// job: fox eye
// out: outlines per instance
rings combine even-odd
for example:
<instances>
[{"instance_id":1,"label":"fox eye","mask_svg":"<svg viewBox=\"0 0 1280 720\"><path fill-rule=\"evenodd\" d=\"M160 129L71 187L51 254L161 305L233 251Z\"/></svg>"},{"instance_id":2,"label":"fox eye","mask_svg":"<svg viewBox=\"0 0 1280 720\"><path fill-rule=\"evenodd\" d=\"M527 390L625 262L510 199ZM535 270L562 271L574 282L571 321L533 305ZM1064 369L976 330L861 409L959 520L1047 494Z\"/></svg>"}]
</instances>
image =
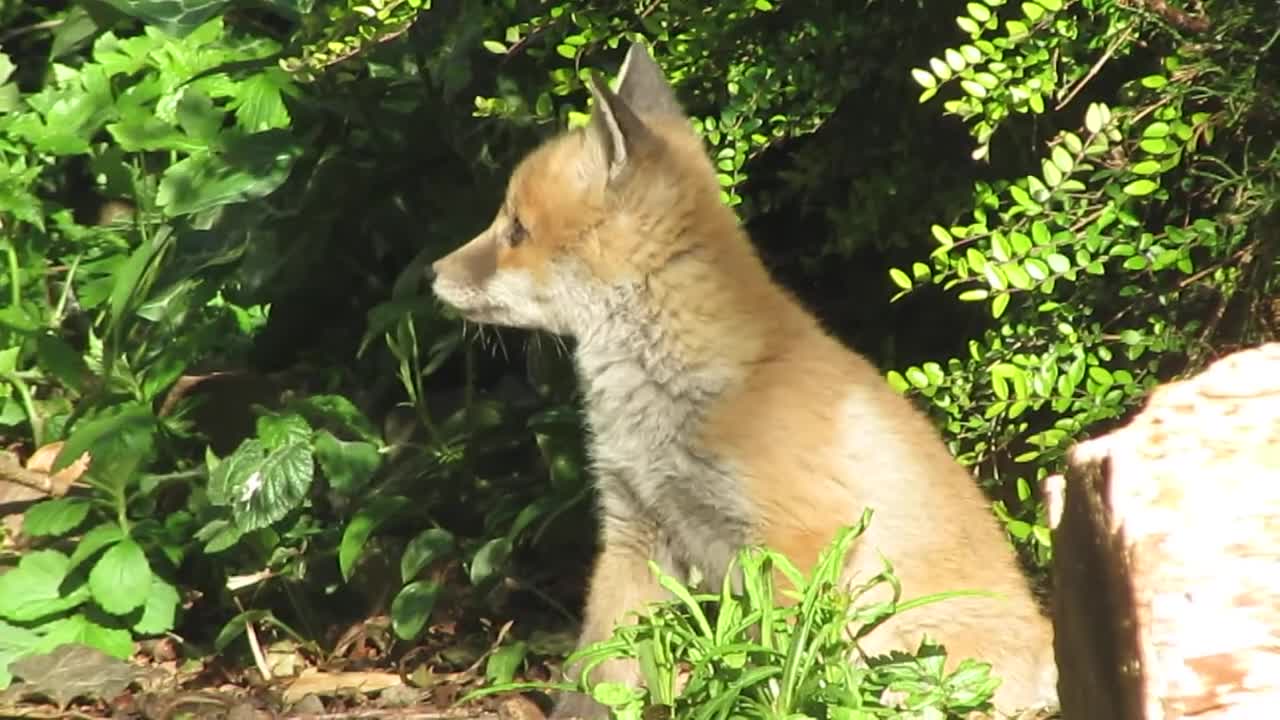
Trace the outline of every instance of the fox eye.
<instances>
[{"instance_id":1,"label":"fox eye","mask_svg":"<svg viewBox=\"0 0 1280 720\"><path fill-rule=\"evenodd\" d=\"M528 234L527 230L518 218L513 215L511 218L511 225L508 237L508 243L510 247L516 247L526 238Z\"/></svg>"}]
</instances>

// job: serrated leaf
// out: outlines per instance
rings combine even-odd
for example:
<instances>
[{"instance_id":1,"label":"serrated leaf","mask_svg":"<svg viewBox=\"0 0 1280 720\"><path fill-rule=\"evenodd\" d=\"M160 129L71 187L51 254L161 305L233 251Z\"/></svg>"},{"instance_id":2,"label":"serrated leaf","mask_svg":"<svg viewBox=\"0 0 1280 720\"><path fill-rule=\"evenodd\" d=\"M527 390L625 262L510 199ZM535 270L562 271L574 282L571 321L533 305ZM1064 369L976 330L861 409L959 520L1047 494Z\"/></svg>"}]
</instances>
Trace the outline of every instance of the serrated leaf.
<instances>
[{"instance_id":1,"label":"serrated leaf","mask_svg":"<svg viewBox=\"0 0 1280 720\"><path fill-rule=\"evenodd\" d=\"M331 488L335 491L348 496L354 496L363 490L372 478L381 461L381 457L376 446L370 443L361 441L342 441L326 430L317 433L314 445L315 457L325 475Z\"/></svg>"},{"instance_id":2,"label":"serrated leaf","mask_svg":"<svg viewBox=\"0 0 1280 720\"><path fill-rule=\"evenodd\" d=\"M216 149L202 149L168 167L163 173L156 198L157 204L171 217L185 215L220 206L264 197L275 191L287 178L303 148L284 130L271 130L250 135L225 134L221 146Z\"/></svg>"},{"instance_id":3,"label":"serrated leaf","mask_svg":"<svg viewBox=\"0 0 1280 720\"><path fill-rule=\"evenodd\" d=\"M64 596L61 586L68 572L68 558L61 553L53 550L28 551L19 561L18 566L0 576L0 615L9 620L19 622L31 622L76 607L89 598L88 588L80 585Z\"/></svg>"},{"instance_id":4,"label":"serrated leaf","mask_svg":"<svg viewBox=\"0 0 1280 720\"><path fill-rule=\"evenodd\" d=\"M311 447L301 442L291 443L269 451L258 438L253 438L244 442L233 454L219 463L210 477L209 490L210 501L217 505L231 505L237 525L244 532L268 526L284 517L304 500L313 480L314 465Z\"/></svg>"},{"instance_id":5,"label":"serrated leaf","mask_svg":"<svg viewBox=\"0 0 1280 720\"><path fill-rule=\"evenodd\" d=\"M115 615L124 615L144 604L153 579L151 567L142 548L131 538L126 537L105 552L89 573L89 587L94 599L104 610Z\"/></svg>"},{"instance_id":6,"label":"serrated leaf","mask_svg":"<svg viewBox=\"0 0 1280 720\"><path fill-rule=\"evenodd\" d=\"M180 603L180 596L175 586L157 576L153 576L151 586L147 595L142 615L132 628L134 632L144 635L157 635L174 629L177 608Z\"/></svg>"},{"instance_id":7,"label":"serrated leaf","mask_svg":"<svg viewBox=\"0 0 1280 720\"><path fill-rule=\"evenodd\" d=\"M68 498L64 497L44 501L30 507L23 516L22 532L34 536L61 536L71 531L81 524L87 516L91 506L88 500L83 498Z\"/></svg>"}]
</instances>

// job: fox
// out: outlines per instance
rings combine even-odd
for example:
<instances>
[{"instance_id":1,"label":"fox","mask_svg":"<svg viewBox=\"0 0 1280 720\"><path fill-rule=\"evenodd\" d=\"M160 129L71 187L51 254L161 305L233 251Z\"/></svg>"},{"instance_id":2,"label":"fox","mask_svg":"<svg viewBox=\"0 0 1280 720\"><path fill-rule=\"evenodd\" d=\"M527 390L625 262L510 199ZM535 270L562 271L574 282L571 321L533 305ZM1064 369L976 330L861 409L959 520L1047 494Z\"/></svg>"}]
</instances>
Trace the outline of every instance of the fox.
<instances>
[{"instance_id":1,"label":"fox","mask_svg":"<svg viewBox=\"0 0 1280 720\"><path fill-rule=\"evenodd\" d=\"M979 486L948 449L932 421L886 382L870 361L835 338L772 276L733 209L724 202L711 159L665 74L641 40L630 45L613 89L595 73L589 74L590 114L584 126L562 131L527 154L511 172L503 202L486 230L428 266L431 291L440 302L474 323L545 331L572 339L592 468L600 542L587 590L579 647L609 638L614 627L669 596L649 570L650 560L673 577L697 573L717 589L742 547L768 546L807 573L836 534L871 508L872 520L847 559L847 578L875 576L888 558L906 595L980 590L900 613L858 641L868 656L917 647L924 635L945 646L952 665L967 656L990 663L1000 681L992 704L1002 713L1057 703L1053 632ZM578 692L557 699L552 720L607 718L607 709ZM596 667L590 680L641 684L637 663L614 659Z\"/></svg>"}]
</instances>

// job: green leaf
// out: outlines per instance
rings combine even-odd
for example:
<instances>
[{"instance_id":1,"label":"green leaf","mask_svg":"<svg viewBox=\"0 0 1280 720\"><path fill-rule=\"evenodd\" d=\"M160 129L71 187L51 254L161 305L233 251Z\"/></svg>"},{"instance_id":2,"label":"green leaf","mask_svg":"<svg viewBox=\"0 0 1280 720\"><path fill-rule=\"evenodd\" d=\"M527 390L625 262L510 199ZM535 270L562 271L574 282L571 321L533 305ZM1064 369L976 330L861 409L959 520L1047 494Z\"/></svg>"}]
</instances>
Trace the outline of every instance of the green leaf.
<instances>
[{"instance_id":1,"label":"green leaf","mask_svg":"<svg viewBox=\"0 0 1280 720\"><path fill-rule=\"evenodd\" d=\"M899 371L891 371L887 373L886 379L891 388L900 393L904 392L910 387L910 383L906 379Z\"/></svg>"},{"instance_id":2,"label":"green leaf","mask_svg":"<svg viewBox=\"0 0 1280 720\"><path fill-rule=\"evenodd\" d=\"M294 444L306 444L311 440L312 428L300 414L292 413L262 415L256 421L256 429L258 437L267 449L276 449Z\"/></svg>"},{"instance_id":3,"label":"green leaf","mask_svg":"<svg viewBox=\"0 0 1280 720\"><path fill-rule=\"evenodd\" d=\"M398 638L408 641L415 639L426 625L434 608L441 589L437 581L423 580L411 583L402 588L393 599L390 612L394 631Z\"/></svg>"},{"instance_id":4,"label":"green leaf","mask_svg":"<svg viewBox=\"0 0 1280 720\"><path fill-rule=\"evenodd\" d=\"M485 40L482 44L485 49L494 54L503 55L507 53L507 48L505 44L499 41L493 40Z\"/></svg>"},{"instance_id":5,"label":"green leaf","mask_svg":"<svg viewBox=\"0 0 1280 720\"><path fill-rule=\"evenodd\" d=\"M203 149L168 167L161 178L156 199L157 204L171 217L189 214L223 205L264 197L275 191L287 178L295 161L302 149L285 131L271 130L251 135L225 134L221 149L216 150Z\"/></svg>"},{"instance_id":6,"label":"green leaf","mask_svg":"<svg viewBox=\"0 0 1280 720\"><path fill-rule=\"evenodd\" d=\"M244 532L268 526L284 517L304 500L313 480L314 466L311 448L305 442L293 442L269 451L257 437L244 442L235 452L217 465L210 477L209 498L215 505L232 505L237 526Z\"/></svg>"},{"instance_id":7,"label":"green leaf","mask_svg":"<svg viewBox=\"0 0 1280 720\"><path fill-rule=\"evenodd\" d=\"M17 567L0 576L0 616L15 622L30 622L77 607L90 597L88 588L80 584L64 596L62 586L68 572L68 558L61 553L53 550L28 551L22 556Z\"/></svg>"},{"instance_id":8,"label":"green leaf","mask_svg":"<svg viewBox=\"0 0 1280 720\"><path fill-rule=\"evenodd\" d=\"M1099 133L1105 124L1103 106L1098 103L1091 103L1086 110L1085 123L1086 129L1091 133Z\"/></svg>"},{"instance_id":9,"label":"green leaf","mask_svg":"<svg viewBox=\"0 0 1280 720\"><path fill-rule=\"evenodd\" d=\"M106 611L115 615L124 615L144 604L153 581L152 570L143 550L133 539L126 537L106 551L94 566L89 575L89 588L96 602Z\"/></svg>"},{"instance_id":10,"label":"green leaf","mask_svg":"<svg viewBox=\"0 0 1280 720\"><path fill-rule=\"evenodd\" d=\"M1160 172L1162 165L1159 161L1153 160L1144 160L1134 165L1129 169L1134 173L1140 175L1151 175Z\"/></svg>"},{"instance_id":11,"label":"green leaf","mask_svg":"<svg viewBox=\"0 0 1280 720\"><path fill-rule=\"evenodd\" d=\"M124 487L135 480L134 471L151 457L157 425L150 408L139 404L125 403L108 409L91 419L78 422L52 465L55 471L66 467L77 460L85 452L92 458L88 473L113 487Z\"/></svg>"},{"instance_id":12,"label":"green leaf","mask_svg":"<svg viewBox=\"0 0 1280 720\"><path fill-rule=\"evenodd\" d=\"M44 332L36 337L36 352L41 369L54 377L68 387L78 393L84 392L86 381L90 378L91 374L80 353L75 350L61 337L50 332Z\"/></svg>"},{"instance_id":13,"label":"green leaf","mask_svg":"<svg viewBox=\"0 0 1280 720\"><path fill-rule=\"evenodd\" d=\"M280 68L269 68L263 71L250 76L238 83L236 99L228 106L234 110L238 128L250 133L258 133L271 130L288 128L292 121L283 99L284 94L295 92L291 78Z\"/></svg>"},{"instance_id":14,"label":"green leaf","mask_svg":"<svg viewBox=\"0 0 1280 720\"><path fill-rule=\"evenodd\" d=\"M976 288L961 292L958 296L959 301L971 302L985 300L989 295L989 290L982 288Z\"/></svg>"},{"instance_id":15,"label":"green leaf","mask_svg":"<svg viewBox=\"0 0 1280 720\"><path fill-rule=\"evenodd\" d=\"M351 575L368 539L374 530L387 520L403 512L412 502L404 496L379 496L374 498L359 510L355 514L344 529L342 538L340 542L338 559L340 571L344 580L350 580Z\"/></svg>"},{"instance_id":16,"label":"green leaf","mask_svg":"<svg viewBox=\"0 0 1280 720\"><path fill-rule=\"evenodd\" d=\"M937 83L932 73L920 68L914 68L910 71L914 80L921 86L927 89L932 89L936 87Z\"/></svg>"},{"instance_id":17,"label":"green leaf","mask_svg":"<svg viewBox=\"0 0 1280 720\"><path fill-rule=\"evenodd\" d=\"M925 388L929 386L929 379L925 372L920 367L912 366L906 372L906 379L913 385L918 388Z\"/></svg>"},{"instance_id":18,"label":"green leaf","mask_svg":"<svg viewBox=\"0 0 1280 720\"><path fill-rule=\"evenodd\" d=\"M142 615L132 628L134 632L144 635L157 635L174 629L177 608L180 603L180 596L175 586L157 576L154 576L147 596Z\"/></svg>"},{"instance_id":19,"label":"green leaf","mask_svg":"<svg viewBox=\"0 0 1280 720\"><path fill-rule=\"evenodd\" d=\"M1123 189L1124 193L1131 196L1143 196L1148 195L1160 187L1154 181L1147 179L1140 179L1127 184Z\"/></svg>"},{"instance_id":20,"label":"green leaf","mask_svg":"<svg viewBox=\"0 0 1280 720\"><path fill-rule=\"evenodd\" d=\"M38 503L27 510L23 517L23 532L32 536L59 536L64 535L79 526L85 519L91 507L89 500L82 498L57 498Z\"/></svg>"},{"instance_id":21,"label":"green leaf","mask_svg":"<svg viewBox=\"0 0 1280 720\"><path fill-rule=\"evenodd\" d=\"M504 645L493 652L487 661L485 675L490 684L504 684L512 682L516 674L524 662L529 650L528 642L516 641L509 644Z\"/></svg>"},{"instance_id":22,"label":"green leaf","mask_svg":"<svg viewBox=\"0 0 1280 720\"><path fill-rule=\"evenodd\" d=\"M894 284L905 290L910 290L912 287L912 282L909 276L901 270L897 268L891 268L889 272L890 277Z\"/></svg>"},{"instance_id":23,"label":"green leaf","mask_svg":"<svg viewBox=\"0 0 1280 720\"><path fill-rule=\"evenodd\" d=\"M121 12L150 24L158 26L173 35L182 36L191 32L207 20L223 12L231 0L103 0L108 4ZM215 19L211 22L220 25L220 19Z\"/></svg>"},{"instance_id":24,"label":"green leaf","mask_svg":"<svg viewBox=\"0 0 1280 720\"><path fill-rule=\"evenodd\" d=\"M1000 294L993 299L991 309L992 317L996 319L1000 318L1004 313L1007 308L1010 301L1010 295L1006 294Z\"/></svg>"},{"instance_id":25,"label":"green leaf","mask_svg":"<svg viewBox=\"0 0 1280 720\"><path fill-rule=\"evenodd\" d=\"M487 542L475 553L470 564L469 577L472 585L481 585L495 576L504 568L512 548L509 538L502 537L493 539Z\"/></svg>"},{"instance_id":26,"label":"green leaf","mask_svg":"<svg viewBox=\"0 0 1280 720\"><path fill-rule=\"evenodd\" d=\"M453 553L456 549L456 542L452 533L440 528L430 528L418 534L407 544L401 559L401 574L402 582L410 582L421 570L442 557Z\"/></svg>"},{"instance_id":27,"label":"green leaf","mask_svg":"<svg viewBox=\"0 0 1280 720\"><path fill-rule=\"evenodd\" d=\"M1054 147L1051 153L1051 159L1055 167L1065 174L1070 174L1074 167L1074 162L1070 154L1063 146L1059 145Z\"/></svg>"},{"instance_id":28,"label":"green leaf","mask_svg":"<svg viewBox=\"0 0 1280 720\"><path fill-rule=\"evenodd\" d=\"M361 492L372 478L380 463L381 457L375 445L361 441L341 441L325 429L316 435L314 447L315 457L333 490L347 496L354 496Z\"/></svg>"},{"instance_id":29,"label":"green leaf","mask_svg":"<svg viewBox=\"0 0 1280 720\"><path fill-rule=\"evenodd\" d=\"M955 243L947 229L940 225L935 224L931 226L930 231L936 241L943 247L949 247Z\"/></svg>"},{"instance_id":30,"label":"green leaf","mask_svg":"<svg viewBox=\"0 0 1280 720\"><path fill-rule=\"evenodd\" d=\"M120 541L125 536L123 531L114 521L96 526L83 535L72 554L69 560L67 571L71 572L104 548Z\"/></svg>"}]
</instances>

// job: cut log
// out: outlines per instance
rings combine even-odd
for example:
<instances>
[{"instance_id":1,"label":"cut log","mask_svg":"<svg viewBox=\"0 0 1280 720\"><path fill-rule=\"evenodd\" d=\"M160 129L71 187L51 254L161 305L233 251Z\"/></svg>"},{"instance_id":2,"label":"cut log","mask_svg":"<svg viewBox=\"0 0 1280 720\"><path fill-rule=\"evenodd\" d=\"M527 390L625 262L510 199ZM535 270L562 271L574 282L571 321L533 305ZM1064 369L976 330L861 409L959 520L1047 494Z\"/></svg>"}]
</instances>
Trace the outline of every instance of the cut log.
<instances>
[{"instance_id":1,"label":"cut log","mask_svg":"<svg viewBox=\"0 0 1280 720\"><path fill-rule=\"evenodd\" d=\"M1059 686L1064 720L1249 719L1280 718L1280 342L1229 355L1193 378L1157 388L1142 412L1126 427L1073 448L1066 476L1050 478L1045 488L1055 551L1055 648L1060 671Z\"/></svg>"}]
</instances>

